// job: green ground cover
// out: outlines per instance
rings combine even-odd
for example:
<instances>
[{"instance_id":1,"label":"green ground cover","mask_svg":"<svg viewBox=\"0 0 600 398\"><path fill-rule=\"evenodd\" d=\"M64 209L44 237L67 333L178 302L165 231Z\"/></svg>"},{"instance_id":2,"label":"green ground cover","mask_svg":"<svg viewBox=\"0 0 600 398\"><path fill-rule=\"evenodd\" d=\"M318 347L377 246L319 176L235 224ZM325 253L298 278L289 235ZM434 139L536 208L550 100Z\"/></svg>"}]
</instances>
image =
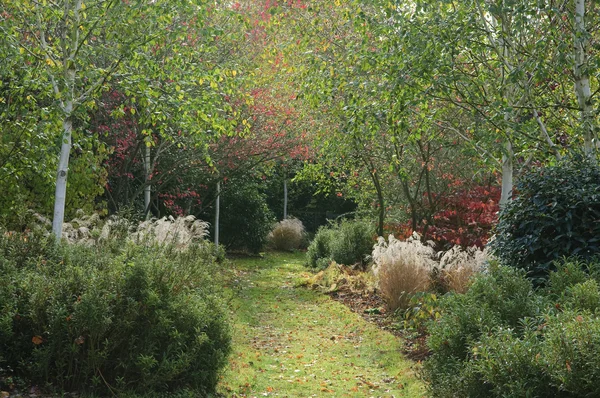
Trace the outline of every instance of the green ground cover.
<instances>
[{"instance_id":1,"label":"green ground cover","mask_svg":"<svg viewBox=\"0 0 600 398\"><path fill-rule=\"evenodd\" d=\"M414 363L401 356L401 341L396 337L370 324L341 304L324 295L300 286L300 282L309 275L303 266L304 254L268 253L263 258L233 259L230 287L233 323L234 349L230 362L219 384L218 390L225 396L242 397L306 397L319 396L352 397L420 397L424 395L424 386L415 376Z\"/></svg>"}]
</instances>

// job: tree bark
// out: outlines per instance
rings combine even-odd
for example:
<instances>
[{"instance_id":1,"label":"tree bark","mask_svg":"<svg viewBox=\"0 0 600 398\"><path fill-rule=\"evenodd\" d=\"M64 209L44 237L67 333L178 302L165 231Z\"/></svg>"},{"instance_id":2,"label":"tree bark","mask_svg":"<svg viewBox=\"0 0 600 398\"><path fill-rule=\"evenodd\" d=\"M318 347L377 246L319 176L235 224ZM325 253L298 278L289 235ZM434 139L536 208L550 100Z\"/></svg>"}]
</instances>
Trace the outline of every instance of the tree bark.
<instances>
[{"instance_id":1,"label":"tree bark","mask_svg":"<svg viewBox=\"0 0 600 398\"><path fill-rule=\"evenodd\" d=\"M66 115L63 124L63 130L61 148L56 180L55 195L54 211L52 231L58 242L62 237L62 231L64 219L66 202L67 181L70 153L72 142L72 125L71 112L74 104L70 101L65 104L65 111ZM68 74L74 78L75 70Z\"/></svg>"},{"instance_id":2,"label":"tree bark","mask_svg":"<svg viewBox=\"0 0 600 398\"><path fill-rule=\"evenodd\" d=\"M575 89L581 116L580 117L581 126L580 126L584 139L584 154L589 155L594 151L594 138L595 140L593 109L591 101L591 91L589 77L589 73L587 69L588 58L586 53L586 49L588 41L587 37L588 33L585 26L585 0L575 0L574 31L574 67Z\"/></svg>"},{"instance_id":3,"label":"tree bark","mask_svg":"<svg viewBox=\"0 0 600 398\"><path fill-rule=\"evenodd\" d=\"M145 149L144 164L145 177L144 196L144 212L145 218L147 221L150 217L151 193L151 185L150 181L151 169L151 158L150 147L146 145Z\"/></svg>"},{"instance_id":4,"label":"tree bark","mask_svg":"<svg viewBox=\"0 0 600 398\"><path fill-rule=\"evenodd\" d=\"M217 184L216 193L215 210L214 241L214 245L218 247L219 243L219 229L220 207L220 195L221 191L220 186L220 181L218 181Z\"/></svg>"},{"instance_id":5,"label":"tree bark","mask_svg":"<svg viewBox=\"0 0 600 398\"><path fill-rule=\"evenodd\" d=\"M505 152L502 157L502 174L501 197L499 203L500 208L507 204L512 199L514 166L513 163L514 154L511 142L508 139L505 145Z\"/></svg>"},{"instance_id":6,"label":"tree bark","mask_svg":"<svg viewBox=\"0 0 600 398\"><path fill-rule=\"evenodd\" d=\"M285 173L284 176L284 196L283 215L283 220L287 219L288 195L287 175L287 173Z\"/></svg>"}]
</instances>

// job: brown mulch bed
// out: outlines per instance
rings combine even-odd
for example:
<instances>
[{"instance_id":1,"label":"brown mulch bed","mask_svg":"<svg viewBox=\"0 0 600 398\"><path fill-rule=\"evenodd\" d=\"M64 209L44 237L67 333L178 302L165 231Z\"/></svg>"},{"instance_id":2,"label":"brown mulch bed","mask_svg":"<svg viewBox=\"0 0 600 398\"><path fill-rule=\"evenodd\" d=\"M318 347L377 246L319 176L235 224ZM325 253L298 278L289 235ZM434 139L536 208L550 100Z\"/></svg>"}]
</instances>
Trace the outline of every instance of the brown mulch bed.
<instances>
[{"instance_id":1,"label":"brown mulch bed","mask_svg":"<svg viewBox=\"0 0 600 398\"><path fill-rule=\"evenodd\" d=\"M343 290L327 293L331 298L344 304L354 312L361 315L367 321L375 324L380 328L389 332L403 339L405 343L403 353L410 359L416 361L421 361L427 358L431 354L426 345L426 340L427 336L425 334L407 333L397 325L397 320L392 317L392 314L386 313L385 303L379 295L375 294L361 294Z\"/></svg>"}]
</instances>

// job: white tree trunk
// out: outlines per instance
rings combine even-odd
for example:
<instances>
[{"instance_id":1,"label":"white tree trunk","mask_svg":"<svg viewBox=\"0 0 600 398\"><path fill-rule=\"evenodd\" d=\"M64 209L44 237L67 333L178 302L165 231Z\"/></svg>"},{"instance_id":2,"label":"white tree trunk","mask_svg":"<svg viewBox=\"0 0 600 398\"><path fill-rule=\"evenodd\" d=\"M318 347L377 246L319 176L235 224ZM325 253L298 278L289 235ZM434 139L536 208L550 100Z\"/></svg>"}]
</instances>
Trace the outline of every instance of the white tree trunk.
<instances>
[{"instance_id":1,"label":"white tree trunk","mask_svg":"<svg viewBox=\"0 0 600 398\"><path fill-rule=\"evenodd\" d=\"M287 219L287 215L288 199L288 194L287 177L287 173L284 177L284 199L283 214L283 218L284 220Z\"/></svg>"},{"instance_id":2,"label":"white tree trunk","mask_svg":"<svg viewBox=\"0 0 600 398\"><path fill-rule=\"evenodd\" d=\"M594 132L593 109L591 101L591 91L589 79L589 73L587 70L587 56L586 51L588 40L588 33L585 26L585 0L575 0L574 33L574 68L575 90L581 115L581 129L584 139L584 151L586 155L591 154L594 149L594 142L595 136Z\"/></svg>"},{"instance_id":3,"label":"white tree trunk","mask_svg":"<svg viewBox=\"0 0 600 398\"><path fill-rule=\"evenodd\" d=\"M502 158L502 176L501 197L499 202L500 208L504 207L512 198L513 184L513 160L514 154L513 150L512 145L509 140L505 144L505 152Z\"/></svg>"},{"instance_id":4,"label":"white tree trunk","mask_svg":"<svg viewBox=\"0 0 600 398\"><path fill-rule=\"evenodd\" d=\"M505 86L503 91L503 95L510 109L514 109L514 104L517 102L515 98L516 95L514 83L508 83L508 78L514 69L512 61L514 57L513 51L507 39L511 33L510 21L506 15L503 16L501 28L502 29L500 41L502 58L503 58L503 79ZM502 157L502 176L501 197L499 203L500 208L504 207L512 199L514 168L514 151L511 140L512 136L512 127L510 127L504 144L504 151ZM514 110L510 114L506 112L504 117L508 127L514 121Z\"/></svg>"},{"instance_id":5,"label":"white tree trunk","mask_svg":"<svg viewBox=\"0 0 600 398\"><path fill-rule=\"evenodd\" d=\"M54 213L52 231L57 241L61 240L65 211L67 185L67 181L70 153L72 142L72 122L70 114L73 107L72 101L68 101L65 105L66 116L63 122L63 128L62 141L59 161L56 180L55 194Z\"/></svg>"},{"instance_id":6,"label":"white tree trunk","mask_svg":"<svg viewBox=\"0 0 600 398\"><path fill-rule=\"evenodd\" d=\"M144 209L145 218L148 219L150 218L151 194L150 173L151 175L151 154L150 147L146 146L145 149L144 163L145 175L144 200Z\"/></svg>"},{"instance_id":7,"label":"white tree trunk","mask_svg":"<svg viewBox=\"0 0 600 398\"><path fill-rule=\"evenodd\" d=\"M214 242L215 246L219 246L219 228L220 206L220 182L221 181L217 182L217 193L215 205L215 213L214 238Z\"/></svg>"}]
</instances>

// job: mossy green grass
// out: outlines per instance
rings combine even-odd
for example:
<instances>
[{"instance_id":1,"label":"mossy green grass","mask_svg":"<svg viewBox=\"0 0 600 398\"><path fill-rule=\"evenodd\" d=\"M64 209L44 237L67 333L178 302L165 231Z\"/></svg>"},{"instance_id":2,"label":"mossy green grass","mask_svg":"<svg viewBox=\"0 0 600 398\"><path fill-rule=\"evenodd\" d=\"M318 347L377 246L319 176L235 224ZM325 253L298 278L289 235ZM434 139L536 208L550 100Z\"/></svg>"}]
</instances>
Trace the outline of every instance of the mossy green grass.
<instances>
[{"instance_id":1,"label":"mossy green grass","mask_svg":"<svg viewBox=\"0 0 600 398\"><path fill-rule=\"evenodd\" d=\"M366 321L343 305L327 296L302 286L302 282L310 276L303 264L305 260L304 253L266 253L260 258L233 259L228 289L231 293L231 303L234 350L217 390L226 397L322 397L421 397L425 395L424 385L416 376L414 363L404 358L401 353L402 343L398 338Z\"/></svg>"}]
</instances>

